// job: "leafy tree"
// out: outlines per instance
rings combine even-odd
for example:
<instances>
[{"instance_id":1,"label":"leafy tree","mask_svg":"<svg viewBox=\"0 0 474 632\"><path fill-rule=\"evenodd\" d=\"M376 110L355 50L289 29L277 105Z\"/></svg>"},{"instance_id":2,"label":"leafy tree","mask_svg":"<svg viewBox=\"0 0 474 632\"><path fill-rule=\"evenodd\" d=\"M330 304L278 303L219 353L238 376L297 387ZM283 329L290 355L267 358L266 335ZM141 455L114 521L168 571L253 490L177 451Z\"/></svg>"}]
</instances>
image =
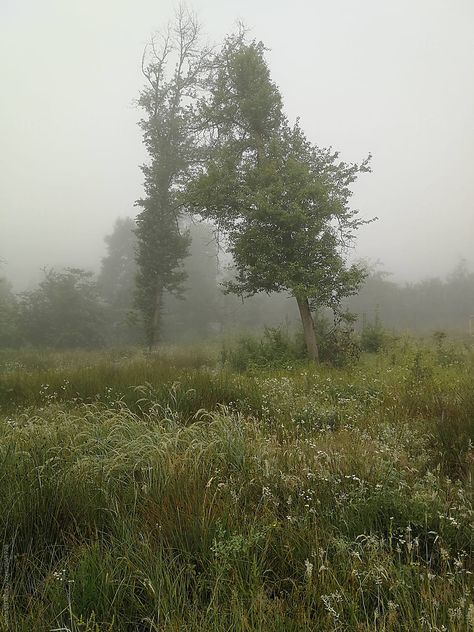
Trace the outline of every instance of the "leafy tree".
<instances>
[{"instance_id":1,"label":"leafy tree","mask_svg":"<svg viewBox=\"0 0 474 632\"><path fill-rule=\"evenodd\" d=\"M206 67L207 51L199 49L199 28L195 19L183 9L179 9L174 27L169 28L159 42L156 38L145 51L142 67L147 83L140 95L138 103L145 113L145 117L140 121L144 142L150 158L149 164L143 165L145 196L136 203L141 209L137 217L137 236L138 244L137 257L138 269L136 302L143 316L146 338L150 348L159 340L163 298L165 291L179 293L185 276L181 263L188 253L189 239L187 233L180 228L181 207L177 195L193 168L199 155L199 137L197 133L194 103L197 98Z\"/></svg>"},{"instance_id":2,"label":"leafy tree","mask_svg":"<svg viewBox=\"0 0 474 632\"><path fill-rule=\"evenodd\" d=\"M0 278L0 347L14 347L18 345L20 341L20 334L18 326L18 303L9 283L5 278Z\"/></svg>"},{"instance_id":3,"label":"leafy tree","mask_svg":"<svg viewBox=\"0 0 474 632\"><path fill-rule=\"evenodd\" d=\"M20 319L25 339L33 345L59 348L71 348L78 347L91 348L103 345L105 341L105 316L104 307L99 298L96 281L94 281L92 273L77 268L67 268L63 271L49 270L45 271L45 276L37 289L22 294L20 304Z\"/></svg>"},{"instance_id":4,"label":"leafy tree","mask_svg":"<svg viewBox=\"0 0 474 632\"><path fill-rule=\"evenodd\" d=\"M369 170L368 159L359 165L341 162L337 153L314 146L306 138L298 123L291 128L282 112L281 95L271 79L262 44L256 42L246 43L244 33L227 39L220 56L210 90L211 96L203 109L203 115L214 127L209 158L204 172L195 178L188 188L188 202L202 217L213 220L226 235L237 273L235 280L226 283L226 291L249 297L258 292L288 292L296 299L299 309L309 358L318 361L318 348L312 311L325 305L338 314L342 298L356 292L364 276L364 270L355 265L347 267L344 257L344 248L352 241L356 228L365 223L349 205L350 186L361 172Z\"/></svg>"},{"instance_id":5,"label":"leafy tree","mask_svg":"<svg viewBox=\"0 0 474 632\"><path fill-rule=\"evenodd\" d=\"M135 232L137 224L131 217L117 219L112 233L104 238L107 248L107 255L103 258L98 280L98 287L101 295L107 305L108 341L114 344L131 344L138 343L142 338L142 334L134 308L134 298L136 286L137 265L135 259L137 240Z\"/></svg>"},{"instance_id":6,"label":"leafy tree","mask_svg":"<svg viewBox=\"0 0 474 632\"><path fill-rule=\"evenodd\" d=\"M98 279L98 285L102 295L110 304L128 308L130 304L130 296L133 292L137 268L135 260L135 252L137 239L135 234L136 224L132 217L117 218L112 233L104 238L107 248L107 255L103 258L100 273Z\"/></svg>"},{"instance_id":7,"label":"leafy tree","mask_svg":"<svg viewBox=\"0 0 474 632\"><path fill-rule=\"evenodd\" d=\"M217 259L217 246L210 226L203 222L189 225L190 246L189 255L184 262L184 269L186 276L181 297L176 297L168 294L164 301L164 310L163 337L185 340L198 340L209 336L217 325L219 320L219 300L221 293L218 288L217 275L218 270Z\"/></svg>"},{"instance_id":8,"label":"leafy tree","mask_svg":"<svg viewBox=\"0 0 474 632\"><path fill-rule=\"evenodd\" d=\"M212 324L218 321L218 301L220 297L217 281L217 255L216 246L211 227L204 223L196 223L189 226L190 247L188 256L183 263L183 270L186 276L181 295L177 297L172 293L164 291L162 306L162 339L196 340L208 336L212 331ZM105 238L107 246L107 254L103 259L98 281L99 291L107 306L108 329L107 334L108 342L114 344L137 344L142 338L141 324L133 308L137 265L134 257L137 241L135 232L136 224L132 218L117 219L112 233Z\"/></svg>"}]
</instances>

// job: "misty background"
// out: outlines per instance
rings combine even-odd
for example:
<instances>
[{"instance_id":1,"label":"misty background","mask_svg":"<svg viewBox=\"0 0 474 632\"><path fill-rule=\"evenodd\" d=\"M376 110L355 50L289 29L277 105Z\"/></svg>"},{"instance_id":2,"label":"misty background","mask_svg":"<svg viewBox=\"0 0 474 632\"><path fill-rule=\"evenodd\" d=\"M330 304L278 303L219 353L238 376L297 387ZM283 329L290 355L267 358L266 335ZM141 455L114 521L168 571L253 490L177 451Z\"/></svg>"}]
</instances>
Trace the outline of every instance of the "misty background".
<instances>
[{"instance_id":1,"label":"misty background","mask_svg":"<svg viewBox=\"0 0 474 632\"><path fill-rule=\"evenodd\" d=\"M464 259L468 269L473 270L474 208L474 88L473 5L471 0L423 0L379 3L375 0L324 2L241 1L238 6L213 0L196 0L191 5L211 43L219 41L241 20L251 28L251 35L265 42L272 75L283 94L285 109L291 121L299 116L310 141L339 150L344 160L359 161L373 153L373 174L362 177L355 187L354 205L366 219L377 215L379 220L361 229L351 259L365 258L393 274L390 281L405 282L447 276ZM141 115L134 103L144 82L141 72L141 55L152 34L174 17L174 1L50 0L0 0L0 72L3 94L0 106L0 256L3 261L1 272L17 291L33 288L42 277L42 267L75 266L98 272L106 250L104 237L112 233L116 218L136 215L134 201L142 195L143 176L138 166L147 160L137 122Z\"/></svg>"}]
</instances>

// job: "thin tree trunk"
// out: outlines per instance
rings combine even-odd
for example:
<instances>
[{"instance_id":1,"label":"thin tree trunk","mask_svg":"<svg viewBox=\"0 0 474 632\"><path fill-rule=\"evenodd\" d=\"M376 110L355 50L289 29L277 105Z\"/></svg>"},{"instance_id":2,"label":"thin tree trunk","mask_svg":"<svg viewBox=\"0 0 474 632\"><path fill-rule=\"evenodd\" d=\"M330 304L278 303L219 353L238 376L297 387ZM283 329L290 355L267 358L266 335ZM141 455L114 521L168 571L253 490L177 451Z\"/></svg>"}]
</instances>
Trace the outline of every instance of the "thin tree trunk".
<instances>
[{"instance_id":1,"label":"thin tree trunk","mask_svg":"<svg viewBox=\"0 0 474 632\"><path fill-rule=\"evenodd\" d=\"M307 352L309 359L317 363L319 362L319 352L316 338L314 322L307 297L296 297L299 309L303 327L304 336Z\"/></svg>"}]
</instances>

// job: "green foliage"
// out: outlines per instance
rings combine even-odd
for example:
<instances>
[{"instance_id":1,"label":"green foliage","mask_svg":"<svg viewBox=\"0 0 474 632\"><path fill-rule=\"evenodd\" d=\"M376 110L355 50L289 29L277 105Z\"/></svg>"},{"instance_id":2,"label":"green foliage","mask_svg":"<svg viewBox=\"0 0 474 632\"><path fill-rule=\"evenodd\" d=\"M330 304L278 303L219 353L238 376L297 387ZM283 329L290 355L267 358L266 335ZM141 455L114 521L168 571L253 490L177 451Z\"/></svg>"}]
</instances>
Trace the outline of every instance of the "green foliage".
<instances>
[{"instance_id":1,"label":"green foliage","mask_svg":"<svg viewBox=\"0 0 474 632\"><path fill-rule=\"evenodd\" d=\"M386 334L382 325L378 311L376 311L374 322L368 322L364 321L360 337L361 350L368 352L374 353L380 350L384 345L386 341Z\"/></svg>"},{"instance_id":2,"label":"green foliage","mask_svg":"<svg viewBox=\"0 0 474 632\"><path fill-rule=\"evenodd\" d=\"M180 220L182 210L178 194L199 157L194 106L203 73L207 52L199 50L199 28L192 15L181 8L178 13L175 25L160 42L154 39L145 52L142 65L147 84L140 94L138 102L146 116L139 122L143 132L143 140L150 159L148 164L143 165L145 197L137 201L140 211L137 216L137 260L138 267L136 304L142 314L147 342L150 348L157 342L161 332L163 292L179 292L186 277L181 264L188 253L189 241L188 234L180 228Z\"/></svg>"},{"instance_id":3,"label":"green foliage","mask_svg":"<svg viewBox=\"0 0 474 632\"><path fill-rule=\"evenodd\" d=\"M217 248L211 228L206 223L191 224L186 232L189 238L189 255L183 261L183 279L186 278L178 297L172 292L163 292L161 310L161 329L163 341L187 342L208 337L213 333L213 326L219 325L220 317L218 302L220 297L217 281ZM138 271L135 255L137 245L136 224L131 218L117 219L113 232L105 238L107 246L107 256L103 258L101 270L98 279L98 285L102 297L107 304L107 341L110 346L117 346L140 344L143 339L143 326L140 315L134 308L134 300L136 292L136 278Z\"/></svg>"},{"instance_id":4,"label":"green foliage","mask_svg":"<svg viewBox=\"0 0 474 632\"><path fill-rule=\"evenodd\" d=\"M258 144L262 150L264 145L279 129L283 120L281 96L277 87L271 79L269 69L264 57L265 48L262 42L247 42L245 30L240 29L238 33L228 36L213 61L216 70L209 80L210 99L206 99L200 105L203 118L211 129L219 130L219 136L212 144L230 160L240 159L239 153L248 150L253 152ZM224 201L229 201L227 195ZM226 183L219 183L226 187Z\"/></svg>"},{"instance_id":5,"label":"green foliage","mask_svg":"<svg viewBox=\"0 0 474 632\"><path fill-rule=\"evenodd\" d=\"M436 359L440 366L449 366L454 364L463 363L463 352L453 344L448 341L446 332L442 331L435 331L433 334L433 338L435 342L435 347Z\"/></svg>"},{"instance_id":6,"label":"green foliage","mask_svg":"<svg viewBox=\"0 0 474 632\"><path fill-rule=\"evenodd\" d=\"M0 348L16 347L20 341L20 333L18 325L18 302L10 287L9 283L4 278L0 278Z\"/></svg>"},{"instance_id":7,"label":"green foliage","mask_svg":"<svg viewBox=\"0 0 474 632\"><path fill-rule=\"evenodd\" d=\"M21 331L25 340L31 345L58 348L73 348L77 347L92 348L102 346L105 342L105 333L106 323L104 306L99 299L98 289L91 273L77 268L67 268L62 271L52 269L44 271L44 278L37 289L21 294L19 306Z\"/></svg>"},{"instance_id":8,"label":"green foliage","mask_svg":"<svg viewBox=\"0 0 474 632\"><path fill-rule=\"evenodd\" d=\"M351 185L361 172L369 171L369 158L359 165L341 162L337 153L314 146L307 140L298 123L291 128L282 112L281 95L271 79L261 42L246 43L243 33L227 39L217 61L218 69L210 86L210 100L205 104L203 116L216 131L205 170L187 186L186 202L201 216L211 220L226 234L236 270L235 279L225 283L226 291L249 297L258 292L288 292L306 307L307 317L302 316L309 353L318 354L310 349L314 337L309 310L326 306L338 311L342 298L355 293L366 273L356 265L346 267L342 247L351 241L355 230L364 223L350 207Z\"/></svg>"},{"instance_id":9,"label":"green foliage","mask_svg":"<svg viewBox=\"0 0 474 632\"><path fill-rule=\"evenodd\" d=\"M214 374L209 371L209 358L192 352L182 358L173 358L171 362L163 355L129 358L125 356L116 360L94 360L93 356L84 357L84 365L58 367L41 364L39 368L25 372L22 362L7 366L0 376L0 407L11 412L28 406L43 407L55 403L73 406L80 404L121 409L125 407L139 415L147 414L151 411L161 411L172 416L179 415L183 423L191 422L204 409L214 409L220 405L232 406L244 412L259 413L261 403L259 393L253 381L238 377L224 371Z\"/></svg>"},{"instance_id":10,"label":"green foliage","mask_svg":"<svg viewBox=\"0 0 474 632\"><path fill-rule=\"evenodd\" d=\"M232 185L240 199L240 217L229 232L232 253L238 272L236 280L227 284L227 289L238 294L249 295L261 291L290 291L292 295L309 297L313 306L337 308L342 297L355 292L364 274L356 265L347 270L339 250L341 231L348 240L349 232L359 223L352 220L352 213L345 209L347 190L338 189L344 182L345 188L354 179L358 169L340 162L337 154L311 147L299 127L281 131L282 137L268 144L265 159L237 171L242 174L242 183ZM336 216L339 221L337 231L332 224Z\"/></svg>"},{"instance_id":11,"label":"green foliage","mask_svg":"<svg viewBox=\"0 0 474 632\"><path fill-rule=\"evenodd\" d=\"M98 286L101 296L107 304L107 342L115 346L137 344L141 342L143 338L142 328L134 308L134 299L136 288L137 265L135 259L137 240L135 233L136 223L132 218L117 219L112 233L105 237L107 248L107 254L102 260L101 269L98 278Z\"/></svg>"},{"instance_id":12,"label":"green foliage","mask_svg":"<svg viewBox=\"0 0 474 632\"><path fill-rule=\"evenodd\" d=\"M464 475L474 474L473 462L474 458L473 450L474 442L474 407L471 400L469 407L466 411L462 410L459 415L454 416L450 415L443 415L434 422L433 427L434 443L438 453L441 463L444 472L453 477Z\"/></svg>"},{"instance_id":13,"label":"green foliage","mask_svg":"<svg viewBox=\"0 0 474 632\"><path fill-rule=\"evenodd\" d=\"M321 361L331 366L340 367L347 366L355 363L359 358L361 349L360 345L355 336L352 325L353 321L352 316L348 314L339 314L332 324L329 318L324 316L320 312L316 314L315 322L316 328L316 336L318 343L320 358Z\"/></svg>"},{"instance_id":14,"label":"green foliage","mask_svg":"<svg viewBox=\"0 0 474 632\"><path fill-rule=\"evenodd\" d=\"M137 276L136 304L141 313L145 328L145 336L149 347L153 347L161 331L163 295L165 291L178 293L186 276L181 266L182 260L187 256L189 243L188 234L177 231L177 219L175 213L150 199L139 201L143 209L137 216L137 229L138 247L137 262L139 269Z\"/></svg>"},{"instance_id":15,"label":"green foliage","mask_svg":"<svg viewBox=\"0 0 474 632\"><path fill-rule=\"evenodd\" d=\"M223 346L222 355L223 362L236 371L242 372L253 369L281 369L286 368L304 360L305 356L304 344L300 336L292 337L288 332L279 327L272 328L266 327L262 339L247 335L241 336L233 346Z\"/></svg>"},{"instance_id":16,"label":"green foliage","mask_svg":"<svg viewBox=\"0 0 474 632\"><path fill-rule=\"evenodd\" d=\"M183 284L182 293L179 297L169 294L164 298L163 313L163 340L184 342L195 341L200 341L211 336L220 325L222 318L219 307L220 292L218 287L217 274L217 247L210 225L203 223L189 225L190 248L188 257L184 261L184 271L186 275L186 280Z\"/></svg>"},{"instance_id":17,"label":"green foliage","mask_svg":"<svg viewBox=\"0 0 474 632\"><path fill-rule=\"evenodd\" d=\"M239 337L233 345L224 345L222 352L222 360L234 370L241 372L250 370L275 369L283 369L296 366L307 362L306 350L302 333L291 335L287 328L279 327L266 327L263 336L259 338L248 334ZM351 328L339 323L331 326L328 318L318 315L316 322L317 328L317 338L321 362L330 366L342 367L353 364L360 358L360 348Z\"/></svg>"},{"instance_id":18,"label":"green foliage","mask_svg":"<svg viewBox=\"0 0 474 632\"><path fill-rule=\"evenodd\" d=\"M64 628L83 632L145 630L278 630L404 630L445 629L449 632L470 632L474 608L472 598L473 510L470 486L472 454L467 438L444 443L438 433L459 438L474 409L471 356L453 366L439 366L434 348L407 340L394 343L391 353L366 354L359 365L338 369L307 364L284 370L258 370L250 377L218 372L215 357L202 355L197 366L193 350L174 352L158 361L155 355L124 357L123 352L46 354L19 353L15 367L12 352L1 353L1 382L12 385L11 378L38 383L46 376L60 384L69 379L83 396L106 383L116 394L92 404L59 397L0 413L0 457L2 464L0 535L2 543L2 597L0 627L21 631ZM135 388L136 398L152 401L161 384L167 383L168 397L146 405L138 415L120 395L126 383L147 378L153 381ZM418 363L432 367L431 374L415 380L410 368L418 354ZM192 399L208 410L189 416ZM169 384L180 374L184 374L183 385ZM449 434L459 420L459 431Z\"/></svg>"}]
</instances>

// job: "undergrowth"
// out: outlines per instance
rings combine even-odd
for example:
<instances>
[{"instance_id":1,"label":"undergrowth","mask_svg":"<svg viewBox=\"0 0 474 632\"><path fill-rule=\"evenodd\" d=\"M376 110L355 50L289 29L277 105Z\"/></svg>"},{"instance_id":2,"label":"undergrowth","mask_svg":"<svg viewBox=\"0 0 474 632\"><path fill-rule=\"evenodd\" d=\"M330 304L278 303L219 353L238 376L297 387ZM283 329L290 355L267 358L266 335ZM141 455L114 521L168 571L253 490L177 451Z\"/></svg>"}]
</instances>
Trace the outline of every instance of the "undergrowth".
<instances>
[{"instance_id":1,"label":"undergrowth","mask_svg":"<svg viewBox=\"0 0 474 632\"><path fill-rule=\"evenodd\" d=\"M209 630L448 631L474 630L472 489L474 396L473 355L469 347L458 347L448 363L436 344L401 339L343 368L296 363L292 368L255 366L239 374L219 366L217 356L202 354L199 361L183 352L159 357L121 351L106 358L97 354L57 355L3 357L0 379L0 491L1 585L0 630L97 632Z\"/></svg>"}]
</instances>

